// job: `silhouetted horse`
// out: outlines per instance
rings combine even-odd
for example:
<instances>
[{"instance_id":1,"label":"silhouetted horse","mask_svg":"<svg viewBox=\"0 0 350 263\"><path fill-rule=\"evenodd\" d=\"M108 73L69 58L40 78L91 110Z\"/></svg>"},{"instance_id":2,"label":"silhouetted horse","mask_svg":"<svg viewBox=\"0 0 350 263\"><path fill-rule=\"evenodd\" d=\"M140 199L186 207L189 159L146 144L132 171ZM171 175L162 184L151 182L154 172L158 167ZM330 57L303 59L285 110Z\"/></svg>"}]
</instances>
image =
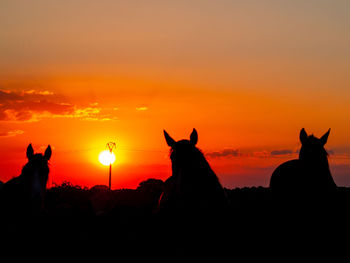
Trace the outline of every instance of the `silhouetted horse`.
<instances>
[{"instance_id":1,"label":"silhouetted horse","mask_svg":"<svg viewBox=\"0 0 350 263\"><path fill-rule=\"evenodd\" d=\"M10 180L2 185L0 192L0 213L5 216L28 215L35 215L39 214L42 208L45 194L49 171L48 162L52 153L51 147L49 145L47 148L44 155L39 153L35 154L31 144L29 144L26 154L29 162L23 167L21 175Z\"/></svg>"},{"instance_id":2,"label":"silhouetted horse","mask_svg":"<svg viewBox=\"0 0 350 263\"><path fill-rule=\"evenodd\" d=\"M333 179L329 168L328 155L324 147L327 142L330 131L330 129L319 139L312 135L308 136L304 128L300 132L300 140L302 144L299 155L299 159L291 160L284 163L277 167L271 176L270 185L271 190L274 197L278 198L301 201L306 198L309 200L314 199L316 200L321 197L327 197L337 189L337 187Z\"/></svg>"},{"instance_id":3,"label":"silhouetted horse","mask_svg":"<svg viewBox=\"0 0 350 263\"><path fill-rule=\"evenodd\" d=\"M218 211L227 206L227 199L226 194L217 177L202 153L196 146L198 139L198 134L194 128L190 136L190 140L181 140L177 142L170 137L168 133L164 130L164 135L167 143L171 148L170 158L172 162L172 176L165 181L163 194L161 195L159 203L159 210L168 211L194 212L198 211L205 212Z\"/></svg>"}]
</instances>

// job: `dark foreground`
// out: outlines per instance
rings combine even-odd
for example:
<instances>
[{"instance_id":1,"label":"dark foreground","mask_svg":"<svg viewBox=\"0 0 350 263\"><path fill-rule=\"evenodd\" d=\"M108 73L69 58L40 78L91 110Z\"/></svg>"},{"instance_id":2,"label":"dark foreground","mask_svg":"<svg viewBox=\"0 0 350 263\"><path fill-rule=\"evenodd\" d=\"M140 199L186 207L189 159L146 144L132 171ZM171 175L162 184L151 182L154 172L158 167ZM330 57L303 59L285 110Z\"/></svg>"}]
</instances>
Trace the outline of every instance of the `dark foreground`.
<instances>
[{"instance_id":1,"label":"dark foreground","mask_svg":"<svg viewBox=\"0 0 350 263\"><path fill-rule=\"evenodd\" d=\"M350 188L339 188L333 199L316 206L308 205L301 207L295 206L282 206L274 201L268 188L225 189L231 202L228 210L220 214L205 213L161 214L156 211L158 199L162 191L162 182L157 180L149 180L144 182L135 190L128 189L111 191L103 187L95 187L91 189L85 189L67 184L49 189L46 196L45 210L41 216L28 218L24 217L7 219L2 216L1 229L1 248L3 253L9 248L20 252L24 247L33 252L26 256L31 257L43 252L54 257L69 258L76 257L81 260L95 256L119 262L146 260L169 262L186 260L196 262L234 261L239 258L266 260L278 259L283 262L289 259L299 260L309 258L316 260L330 255L334 257L347 254L350 243ZM23 253L12 253L12 257L23 256Z\"/></svg>"}]
</instances>

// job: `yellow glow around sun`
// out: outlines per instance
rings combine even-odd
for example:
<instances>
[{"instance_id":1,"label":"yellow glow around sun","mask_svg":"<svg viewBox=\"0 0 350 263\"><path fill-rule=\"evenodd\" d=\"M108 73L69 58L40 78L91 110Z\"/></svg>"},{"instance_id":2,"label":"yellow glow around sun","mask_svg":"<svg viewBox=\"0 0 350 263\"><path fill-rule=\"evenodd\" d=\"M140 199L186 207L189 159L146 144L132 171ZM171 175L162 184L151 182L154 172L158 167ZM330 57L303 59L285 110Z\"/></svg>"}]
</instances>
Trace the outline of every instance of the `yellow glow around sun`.
<instances>
[{"instance_id":1,"label":"yellow glow around sun","mask_svg":"<svg viewBox=\"0 0 350 263\"><path fill-rule=\"evenodd\" d=\"M109 165L114 163L116 159L115 155L108 150L106 150L102 151L99 155L99 159L100 163L104 165L109 166Z\"/></svg>"}]
</instances>

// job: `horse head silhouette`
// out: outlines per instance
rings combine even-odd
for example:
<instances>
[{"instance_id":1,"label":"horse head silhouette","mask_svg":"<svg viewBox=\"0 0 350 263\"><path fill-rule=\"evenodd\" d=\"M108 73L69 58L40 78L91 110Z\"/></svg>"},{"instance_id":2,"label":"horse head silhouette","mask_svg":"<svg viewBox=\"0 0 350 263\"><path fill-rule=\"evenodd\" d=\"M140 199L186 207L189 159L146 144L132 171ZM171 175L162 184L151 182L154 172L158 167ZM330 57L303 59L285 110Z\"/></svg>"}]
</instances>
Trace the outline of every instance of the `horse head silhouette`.
<instances>
[{"instance_id":1,"label":"horse head silhouette","mask_svg":"<svg viewBox=\"0 0 350 263\"><path fill-rule=\"evenodd\" d=\"M220 209L227 204L227 200L225 192L216 175L205 158L203 154L196 146L198 139L198 133L194 128L188 140L184 140L176 141L164 130L165 139L167 143L171 148L170 153L170 157L172 164L172 176L165 181L165 185L163 193L160 199L159 206L160 209L188 210L203 210Z\"/></svg>"},{"instance_id":2,"label":"horse head silhouette","mask_svg":"<svg viewBox=\"0 0 350 263\"><path fill-rule=\"evenodd\" d=\"M273 193L284 196L289 195L291 196L297 194L302 197L314 195L318 196L327 194L335 190L337 187L332 177L329 167L328 158L328 154L324 147L327 142L330 132L330 128L321 138L317 138L313 135L308 136L304 128L300 132L300 141L302 145L299 154L299 159L287 161L276 168L271 177L270 182L270 187Z\"/></svg>"},{"instance_id":3,"label":"horse head silhouette","mask_svg":"<svg viewBox=\"0 0 350 263\"><path fill-rule=\"evenodd\" d=\"M319 139L312 135L308 136L304 128L303 128L300 133L300 140L302 144L299 154L299 160L305 163L305 164L314 165L328 166L328 154L324 147L327 142L330 133L330 129Z\"/></svg>"},{"instance_id":4,"label":"horse head silhouette","mask_svg":"<svg viewBox=\"0 0 350 263\"><path fill-rule=\"evenodd\" d=\"M4 184L1 190L1 202L3 206L7 208L7 211L11 211L16 214L16 213L35 214L39 213L43 205L44 198L49 172L48 162L51 158L52 152L50 145L46 148L44 155L40 153L35 154L32 146L30 143L26 152L28 162L23 166L21 175L10 180Z\"/></svg>"},{"instance_id":5,"label":"horse head silhouette","mask_svg":"<svg viewBox=\"0 0 350 263\"><path fill-rule=\"evenodd\" d=\"M28 163L23 167L21 176L23 180L30 189L28 189L32 198L41 200L45 192L48 179L49 170L48 163L51 157L52 153L50 144L45 151L44 156L40 153L35 154L31 144L27 147L27 153Z\"/></svg>"}]
</instances>

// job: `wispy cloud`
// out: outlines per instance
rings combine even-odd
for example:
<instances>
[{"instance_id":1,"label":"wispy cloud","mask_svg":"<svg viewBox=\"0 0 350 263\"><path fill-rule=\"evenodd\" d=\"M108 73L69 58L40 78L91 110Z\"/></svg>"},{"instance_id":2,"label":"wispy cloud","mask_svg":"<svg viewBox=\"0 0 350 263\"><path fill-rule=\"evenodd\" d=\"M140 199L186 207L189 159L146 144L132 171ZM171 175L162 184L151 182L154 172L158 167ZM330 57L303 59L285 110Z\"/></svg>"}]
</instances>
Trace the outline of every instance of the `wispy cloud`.
<instances>
[{"instance_id":1,"label":"wispy cloud","mask_svg":"<svg viewBox=\"0 0 350 263\"><path fill-rule=\"evenodd\" d=\"M271 152L264 150L260 151L254 151L254 152L249 154L249 156L257 158L267 158L271 157Z\"/></svg>"},{"instance_id":2,"label":"wispy cloud","mask_svg":"<svg viewBox=\"0 0 350 263\"><path fill-rule=\"evenodd\" d=\"M292 155L297 152L289 149L279 150L268 151L266 150L247 152L243 152L239 149L235 149L231 148L232 149L224 149L219 151L215 151L206 153L206 156L212 158L224 158L243 157L264 158L271 158L282 157Z\"/></svg>"},{"instance_id":3,"label":"wispy cloud","mask_svg":"<svg viewBox=\"0 0 350 263\"><path fill-rule=\"evenodd\" d=\"M28 90L26 91L22 91L26 94L35 94L45 96L54 95L54 93L50 91L47 90L43 91L32 90Z\"/></svg>"},{"instance_id":4,"label":"wispy cloud","mask_svg":"<svg viewBox=\"0 0 350 263\"><path fill-rule=\"evenodd\" d=\"M36 121L40 115L49 115L47 114L58 115L71 114L74 110L74 106L68 103L61 102L53 96L54 94L53 92L45 91L41 91L31 90L19 92L3 90L0 90L0 121L17 121L21 122L26 121Z\"/></svg>"},{"instance_id":5,"label":"wispy cloud","mask_svg":"<svg viewBox=\"0 0 350 263\"><path fill-rule=\"evenodd\" d=\"M273 156L289 155L290 155L294 153L295 153L295 151L288 149L284 149L282 150L275 150L270 152L270 155Z\"/></svg>"},{"instance_id":6,"label":"wispy cloud","mask_svg":"<svg viewBox=\"0 0 350 263\"><path fill-rule=\"evenodd\" d=\"M89 103L91 104L85 106L72 104L62 99L62 96L57 95L51 91L45 90L44 91L30 90L19 92L4 90L0 90L0 121L25 122L31 122L38 121L45 118L74 118L84 120L99 120L104 121L117 119L116 117L103 111L97 102Z\"/></svg>"},{"instance_id":7,"label":"wispy cloud","mask_svg":"<svg viewBox=\"0 0 350 263\"><path fill-rule=\"evenodd\" d=\"M207 153L206 152L206 157L207 156L211 158L230 157L235 157L242 156L241 151L240 153L239 149L223 149L225 150L211 152Z\"/></svg>"},{"instance_id":8,"label":"wispy cloud","mask_svg":"<svg viewBox=\"0 0 350 263\"><path fill-rule=\"evenodd\" d=\"M136 110L139 111L144 111L148 110L148 107L144 106L140 107L136 107Z\"/></svg>"},{"instance_id":9,"label":"wispy cloud","mask_svg":"<svg viewBox=\"0 0 350 263\"><path fill-rule=\"evenodd\" d=\"M13 131L0 132L0 138L3 137L13 137L17 135L20 135L24 133L24 131L20 130L11 130Z\"/></svg>"}]
</instances>

